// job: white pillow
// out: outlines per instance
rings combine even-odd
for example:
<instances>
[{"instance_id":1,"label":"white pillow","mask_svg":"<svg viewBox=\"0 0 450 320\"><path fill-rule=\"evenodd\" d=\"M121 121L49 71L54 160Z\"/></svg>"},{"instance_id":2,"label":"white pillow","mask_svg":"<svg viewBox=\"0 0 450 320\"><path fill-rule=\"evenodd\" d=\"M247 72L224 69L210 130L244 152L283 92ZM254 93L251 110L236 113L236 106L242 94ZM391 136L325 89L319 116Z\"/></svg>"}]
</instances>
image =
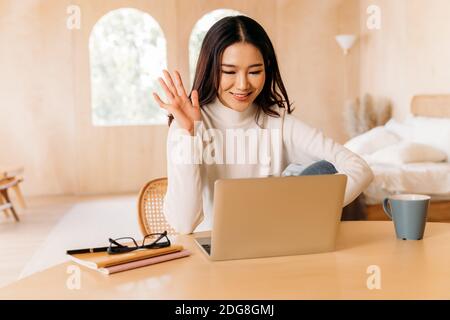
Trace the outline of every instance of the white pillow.
<instances>
[{"instance_id":1,"label":"white pillow","mask_svg":"<svg viewBox=\"0 0 450 320\"><path fill-rule=\"evenodd\" d=\"M447 159L446 153L434 147L423 144L411 142L401 142L382 149L370 155L365 156L365 158L368 162L373 163L401 164L417 162L441 162Z\"/></svg>"},{"instance_id":2,"label":"white pillow","mask_svg":"<svg viewBox=\"0 0 450 320\"><path fill-rule=\"evenodd\" d=\"M344 146L355 153L362 155L371 154L376 151L386 147L393 144L397 143L401 140L396 134L389 132L384 126L380 126L372 129L364 133L349 140Z\"/></svg>"},{"instance_id":3,"label":"white pillow","mask_svg":"<svg viewBox=\"0 0 450 320\"><path fill-rule=\"evenodd\" d=\"M411 141L428 145L435 147L445 152L449 158L450 156L450 118L442 118L420 117L411 117L406 119L405 123L411 127Z\"/></svg>"},{"instance_id":4,"label":"white pillow","mask_svg":"<svg viewBox=\"0 0 450 320\"><path fill-rule=\"evenodd\" d=\"M395 119L390 119L384 126L387 131L397 136L402 140L411 140L412 134L413 128L412 130L411 124L404 122L400 122Z\"/></svg>"}]
</instances>

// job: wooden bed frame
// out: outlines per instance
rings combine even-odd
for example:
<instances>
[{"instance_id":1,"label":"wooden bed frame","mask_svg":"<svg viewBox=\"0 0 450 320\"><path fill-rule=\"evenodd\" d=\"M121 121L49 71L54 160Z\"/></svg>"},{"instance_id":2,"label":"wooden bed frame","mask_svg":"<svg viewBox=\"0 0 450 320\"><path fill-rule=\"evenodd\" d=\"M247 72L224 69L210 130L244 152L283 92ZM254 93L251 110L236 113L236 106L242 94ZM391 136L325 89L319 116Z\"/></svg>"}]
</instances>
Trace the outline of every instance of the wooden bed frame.
<instances>
[{"instance_id":1,"label":"wooden bed frame","mask_svg":"<svg viewBox=\"0 0 450 320\"><path fill-rule=\"evenodd\" d=\"M418 95L413 97L411 104L411 111L413 115L418 116L431 117L446 118L450 118L450 95ZM440 201L438 202L430 202L428 214L428 221L437 222L450 222L450 201ZM381 204L376 205L364 205L365 213L367 220L388 220L387 216L385 215Z\"/></svg>"}]
</instances>

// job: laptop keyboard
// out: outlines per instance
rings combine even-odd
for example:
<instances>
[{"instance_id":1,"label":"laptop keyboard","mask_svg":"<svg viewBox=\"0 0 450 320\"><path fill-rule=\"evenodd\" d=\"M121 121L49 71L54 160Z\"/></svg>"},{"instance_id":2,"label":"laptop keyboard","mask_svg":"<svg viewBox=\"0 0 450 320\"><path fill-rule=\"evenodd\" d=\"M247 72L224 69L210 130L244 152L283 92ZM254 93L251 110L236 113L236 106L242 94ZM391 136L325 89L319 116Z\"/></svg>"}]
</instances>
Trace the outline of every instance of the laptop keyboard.
<instances>
[{"instance_id":1,"label":"laptop keyboard","mask_svg":"<svg viewBox=\"0 0 450 320\"><path fill-rule=\"evenodd\" d=\"M211 246L209 244L203 244L201 245L205 250L210 256Z\"/></svg>"}]
</instances>

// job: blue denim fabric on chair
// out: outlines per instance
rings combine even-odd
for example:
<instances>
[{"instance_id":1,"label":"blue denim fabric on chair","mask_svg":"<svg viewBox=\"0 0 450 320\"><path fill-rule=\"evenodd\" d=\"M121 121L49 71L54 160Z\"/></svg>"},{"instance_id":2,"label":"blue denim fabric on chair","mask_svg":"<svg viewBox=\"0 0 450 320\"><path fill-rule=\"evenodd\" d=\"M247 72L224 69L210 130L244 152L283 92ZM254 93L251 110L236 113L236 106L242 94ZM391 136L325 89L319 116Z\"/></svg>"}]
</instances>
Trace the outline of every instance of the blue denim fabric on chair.
<instances>
[{"instance_id":1,"label":"blue denim fabric on chair","mask_svg":"<svg viewBox=\"0 0 450 320\"><path fill-rule=\"evenodd\" d=\"M337 171L333 164L325 160L320 160L306 167L302 165L298 164L291 164L283 171L282 176L296 176L315 175L336 174Z\"/></svg>"},{"instance_id":2,"label":"blue denim fabric on chair","mask_svg":"<svg viewBox=\"0 0 450 320\"><path fill-rule=\"evenodd\" d=\"M301 175L318 175L335 174L338 172L335 167L334 165L327 161L323 160L316 162L305 168L301 173Z\"/></svg>"}]
</instances>

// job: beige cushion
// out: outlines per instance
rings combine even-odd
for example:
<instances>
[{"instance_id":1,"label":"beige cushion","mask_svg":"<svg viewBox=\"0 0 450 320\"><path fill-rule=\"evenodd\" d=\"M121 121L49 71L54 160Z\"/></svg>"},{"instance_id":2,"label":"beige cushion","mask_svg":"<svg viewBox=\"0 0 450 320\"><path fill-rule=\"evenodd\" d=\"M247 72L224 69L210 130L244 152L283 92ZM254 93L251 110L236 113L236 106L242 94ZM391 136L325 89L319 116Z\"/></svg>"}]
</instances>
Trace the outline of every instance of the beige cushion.
<instances>
[{"instance_id":1,"label":"beige cushion","mask_svg":"<svg viewBox=\"0 0 450 320\"><path fill-rule=\"evenodd\" d=\"M400 142L377 151L370 155L365 156L366 160L371 163L379 163L400 164L422 162L441 162L446 160L447 156L445 152L435 147L423 144L411 142Z\"/></svg>"}]
</instances>

